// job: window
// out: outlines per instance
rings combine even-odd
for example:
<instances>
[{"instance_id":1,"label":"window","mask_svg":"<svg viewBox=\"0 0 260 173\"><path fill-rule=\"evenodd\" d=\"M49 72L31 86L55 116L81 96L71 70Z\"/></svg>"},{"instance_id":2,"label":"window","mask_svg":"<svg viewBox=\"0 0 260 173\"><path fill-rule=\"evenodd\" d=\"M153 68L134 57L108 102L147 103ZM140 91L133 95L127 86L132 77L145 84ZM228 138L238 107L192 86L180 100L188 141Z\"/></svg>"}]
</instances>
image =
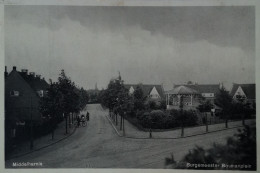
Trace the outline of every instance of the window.
<instances>
[{"instance_id":1,"label":"window","mask_svg":"<svg viewBox=\"0 0 260 173\"><path fill-rule=\"evenodd\" d=\"M19 95L19 91L16 91L14 90L10 92L10 96L18 97Z\"/></svg>"},{"instance_id":2,"label":"window","mask_svg":"<svg viewBox=\"0 0 260 173\"><path fill-rule=\"evenodd\" d=\"M39 96L39 97L43 97L44 95L44 94L43 90L41 90L37 91L37 92Z\"/></svg>"}]
</instances>

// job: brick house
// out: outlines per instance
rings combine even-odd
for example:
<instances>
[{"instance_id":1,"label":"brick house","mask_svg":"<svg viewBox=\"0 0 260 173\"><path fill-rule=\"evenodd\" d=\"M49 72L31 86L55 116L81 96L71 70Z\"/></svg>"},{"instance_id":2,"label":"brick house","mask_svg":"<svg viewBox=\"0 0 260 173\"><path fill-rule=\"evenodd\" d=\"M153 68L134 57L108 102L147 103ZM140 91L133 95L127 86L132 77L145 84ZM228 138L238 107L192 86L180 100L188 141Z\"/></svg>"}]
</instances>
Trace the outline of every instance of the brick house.
<instances>
[{"instance_id":1,"label":"brick house","mask_svg":"<svg viewBox=\"0 0 260 173\"><path fill-rule=\"evenodd\" d=\"M248 102L252 104L255 103L256 99L256 91L255 84L239 84L233 83L233 84L230 94L232 97L234 101L236 101L238 97L239 96L243 97L245 100L245 102Z\"/></svg>"},{"instance_id":2,"label":"brick house","mask_svg":"<svg viewBox=\"0 0 260 173\"><path fill-rule=\"evenodd\" d=\"M146 101L154 101L155 103L159 103L165 98L164 94L164 90L162 85L146 84L124 84L125 88L128 90L130 95L133 94L136 89L138 85L142 87L141 88L143 92L144 97L146 97Z\"/></svg>"},{"instance_id":3,"label":"brick house","mask_svg":"<svg viewBox=\"0 0 260 173\"><path fill-rule=\"evenodd\" d=\"M11 72L8 75L7 68L5 68L5 111L6 133L8 136L10 130L12 134L11 136L16 136L16 133L19 133L18 130L20 126L28 126L31 122L35 125L40 125L44 120L39 111L39 104L40 98L44 96L49 85L45 80L45 79L40 77L40 75L35 75L35 73L31 72L28 75L28 70L24 69L18 72L15 66L14 66Z\"/></svg>"}]
</instances>

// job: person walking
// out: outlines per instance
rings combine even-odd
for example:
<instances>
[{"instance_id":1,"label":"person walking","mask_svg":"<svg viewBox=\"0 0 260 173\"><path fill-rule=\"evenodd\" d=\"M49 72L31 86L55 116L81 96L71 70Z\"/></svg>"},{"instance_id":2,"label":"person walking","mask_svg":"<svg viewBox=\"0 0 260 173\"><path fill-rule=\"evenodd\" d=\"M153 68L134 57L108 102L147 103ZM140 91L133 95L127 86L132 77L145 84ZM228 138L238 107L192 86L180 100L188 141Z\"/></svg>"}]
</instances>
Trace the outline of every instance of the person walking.
<instances>
[{"instance_id":1,"label":"person walking","mask_svg":"<svg viewBox=\"0 0 260 173\"><path fill-rule=\"evenodd\" d=\"M80 125L80 120L81 122L80 117L80 115L78 115L77 118L77 127L81 126Z\"/></svg>"}]
</instances>

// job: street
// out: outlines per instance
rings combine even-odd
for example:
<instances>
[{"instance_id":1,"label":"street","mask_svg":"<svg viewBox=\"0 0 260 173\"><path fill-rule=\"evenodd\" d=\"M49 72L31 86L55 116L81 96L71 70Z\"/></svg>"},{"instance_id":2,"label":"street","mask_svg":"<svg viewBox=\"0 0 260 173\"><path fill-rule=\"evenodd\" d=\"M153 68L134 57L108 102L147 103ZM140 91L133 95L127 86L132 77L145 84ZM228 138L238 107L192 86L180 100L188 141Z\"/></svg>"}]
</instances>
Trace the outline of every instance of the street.
<instances>
[{"instance_id":1,"label":"street","mask_svg":"<svg viewBox=\"0 0 260 173\"><path fill-rule=\"evenodd\" d=\"M227 137L232 135L237 132L237 128L192 137L177 139L134 139L119 137L107 118L108 112L104 110L99 104L90 104L82 113L86 114L87 110L90 114L90 121L88 121L87 126L78 128L74 134L68 138L54 145L32 153L19 158L6 161L6 168L14 168L12 166L13 162L40 162L44 165L38 167L49 168L164 168L164 161L165 157L169 157L172 152L176 161L180 160L191 149L192 149L197 145L202 146L206 148L211 146L214 142L219 143L225 143Z\"/></svg>"}]
</instances>

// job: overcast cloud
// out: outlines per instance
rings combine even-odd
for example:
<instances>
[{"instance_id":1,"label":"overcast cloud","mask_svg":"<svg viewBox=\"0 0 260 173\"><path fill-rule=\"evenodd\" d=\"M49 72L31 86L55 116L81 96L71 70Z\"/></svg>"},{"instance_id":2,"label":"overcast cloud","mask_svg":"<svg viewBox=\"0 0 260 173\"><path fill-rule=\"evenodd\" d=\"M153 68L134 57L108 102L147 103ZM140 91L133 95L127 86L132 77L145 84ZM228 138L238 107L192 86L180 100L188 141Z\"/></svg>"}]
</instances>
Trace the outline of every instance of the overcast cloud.
<instances>
[{"instance_id":1,"label":"overcast cloud","mask_svg":"<svg viewBox=\"0 0 260 173\"><path fill-rule=\"evenodd\" d=\"M77 7L55 6L5 6L5 46L6 64L10 71L12 66L16 65L18 69L26 68L39 74L48 79L56 80L61 69L65 69L65 71L77 85L82 86L88 89L93 88L97 81L99 88L105 87L111 78L116 76L119 70L125 83L150 83L159 84L163 83L166 89L171 89L173 83L178 84L190 80L200 83L213 83L226 82L229 88L232 82L243 83L250 83L255 82L255 15L253 7Z\"/></svg>"}]
</instances>

